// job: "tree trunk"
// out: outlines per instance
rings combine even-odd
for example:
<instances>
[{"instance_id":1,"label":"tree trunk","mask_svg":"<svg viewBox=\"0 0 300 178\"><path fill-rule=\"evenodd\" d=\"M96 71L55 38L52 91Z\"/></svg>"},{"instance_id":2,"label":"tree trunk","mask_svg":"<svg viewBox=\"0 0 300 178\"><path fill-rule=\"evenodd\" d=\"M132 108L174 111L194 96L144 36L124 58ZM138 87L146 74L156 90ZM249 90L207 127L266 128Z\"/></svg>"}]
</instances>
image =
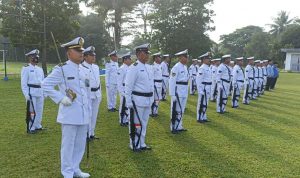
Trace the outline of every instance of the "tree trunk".
<instances>
[{"instance_id":1,"label":"tree trunk","mask_svg":"<svg viewBox=\"0 0 300 178\"><path fill-rule=\"evenodd\" d=\"M122 11L121 7L116 7L115 10L115 19L114 30L115 40L116 48L119 49L120 49L121 45L120 42L121 44L121 27L122 21L121 23L122 18L121 20L122 15Z\"/></svg>"}]
</instances>

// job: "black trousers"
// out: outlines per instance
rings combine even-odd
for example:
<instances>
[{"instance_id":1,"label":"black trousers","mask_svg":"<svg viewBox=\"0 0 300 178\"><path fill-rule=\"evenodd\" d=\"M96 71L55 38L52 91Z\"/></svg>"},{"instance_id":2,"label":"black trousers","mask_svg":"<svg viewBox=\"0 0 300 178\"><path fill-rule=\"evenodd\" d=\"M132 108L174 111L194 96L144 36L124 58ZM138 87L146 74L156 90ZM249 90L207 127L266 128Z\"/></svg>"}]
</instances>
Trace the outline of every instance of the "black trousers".
<instances>
[{"instance_id":1,"label":"black trousers","mask_svg":"<svg viewBox=\"0 0 300 178\"><path fill-rule=\"evenodd\" d=\"M269 91L272 81L272 78L271 77L267 77L267 80L265 88L266 91Z\"/></svg>"},{"instance_id":2,"label":"black trousers","mask_svg":"<svg viewBox=\"0 0 300 178\"><path fill-rule=\"evenodd\" d=\"M277 80L278 77L274 78L272 78L270 86L270 89L274 89L276 84Z\"/></svg>"}]
</instances>

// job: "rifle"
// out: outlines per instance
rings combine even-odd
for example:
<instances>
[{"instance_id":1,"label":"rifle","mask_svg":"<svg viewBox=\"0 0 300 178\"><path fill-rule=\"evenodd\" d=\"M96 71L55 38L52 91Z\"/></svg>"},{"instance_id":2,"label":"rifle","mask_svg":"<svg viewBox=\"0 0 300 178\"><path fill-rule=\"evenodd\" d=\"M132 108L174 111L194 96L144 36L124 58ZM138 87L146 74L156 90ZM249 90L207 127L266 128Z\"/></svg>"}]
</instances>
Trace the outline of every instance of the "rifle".
<instances>
[{"instance_id":1,"label":"rifle","mask_svg":"<svg viewBox=\"0 0 300 178\"><path fill-rule=\"evenodd\" d=\"M31 101L27 100L26 105L26 119L25 117L26 127L26 128L28 134L30 130L29 125L30 121L31 121L30 106L30 102Z\"/></svg>"},{"instance_id":2,"label":"rifle","mask_svg":"<svg viewBox=\"0 0 300 178\"><path fill-rule=\"evenodd\" d=\"M221 114L223 111L223 99L222 94L223 96L223 91L224 90L220 89L220 95L219 100L220 98L219 105Z\"/></svg>"},{"instance_id":3,"label":"rifle","mask_svg":"<svg viewBox=\"0 0 300 178\"><path fill-rule=\"evenodd\" d=\"M199 116L198 120L200 121L201 119L201 115L203 112L203 103L204 95L201 96L200 104L198 112Z\"/></svg>"},{"instance_id":4,"label":"rifle","mask_svg":"<svg viewBox=\"0 0 300 178\"><path fill-rule=\"evenodd\" d=\"M124 123L123 119L125 115L127 118L128 114L126 112L127 108L125 106L126 100L124 96L122 96L123 98L122 104L122 108L120 114L121 120L121 124L125 124Z\"/></svg>"},{"instance_id":5,"label":"rifle","mask_svg":"<svg viewBox=\"0 0 300 178\"><path fill-rule=\"evenodd\" d=\"M86 154L88 160L89 158L89 134L87 131L86 145Z\"/></svg>"},{"instance_id":6,"label":"rifle","mask_svg":"<svg viewBox=\"0 0 300 178\"><path fill-rule=\"evenodd\" d=\"M175 125L177 117L177 113L178 114L176 110L176 106L177 102L175 101L173 101L172 110L171 122L172 124L172 131L175 131Z\"/></svg>"},{"instance_id":7,"label":"rifle","mask_svg":"<svg viewBox=\"0 0 300 178\"><path fill-rule=\"evenodd\" d=\"M134 109L132 108L130 108L130 126L129 124L130 128L130 136L132 144L133 151L137 150L136 149L135 138L136 132L136 128L134 122Z\"/></svg>"},{"instance_id":8,"label":"rifle","mask_svg":"<svg viewBox=\"0 0 300 178\"><path fill-rule=\"evenodd\" d=\"M246 87L245 99L246 101L247 103L247 101L250 97L249 96L249 84L247 84Z\"/></svg>"}]
</instances>

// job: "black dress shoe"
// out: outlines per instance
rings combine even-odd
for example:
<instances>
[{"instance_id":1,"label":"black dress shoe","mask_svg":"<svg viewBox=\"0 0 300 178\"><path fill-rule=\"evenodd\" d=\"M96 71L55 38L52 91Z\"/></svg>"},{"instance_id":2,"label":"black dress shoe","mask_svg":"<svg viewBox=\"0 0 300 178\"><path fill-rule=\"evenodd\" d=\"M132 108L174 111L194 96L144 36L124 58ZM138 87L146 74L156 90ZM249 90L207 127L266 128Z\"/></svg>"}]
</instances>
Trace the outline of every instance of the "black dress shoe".
<instances>
[{"instance_id":1,"label":"black dress shoe","mask_svg":"<svg viewBox=\"0 0 300 178\"><path fill-rule=\"evenodd\" d=\"M99 139L100 138L95 136L95 135L93 135L91 136L90 137L91 140Z\"/></svg>"},{"instance_id":2,"label":"black dress shoe","mask_svg":"<svg viewBox=\"0 0 300 178\"><path fill-rule=\"evenodd\" d=\"M134 149L131 150L134 152L141 152L142 150L138 148Z\"/></svg>"},{"instance_id":3,"label":"black dress shoe","mask_svg":"<svg viewBox=\"0 0 300 178\"><path fill-rule=\"evenodd\" d=\"M35 130L30 130L26 132L29 134L36 134L38 132Z\"/></svg>"},{"instance_id":4,"label":"black dress shoe","mask_svg":"<svg viewBox=\"0 0 300 178\"><path fill-rule=\"evenodd\" d=\"M42 128L34 129L37 131L47 130L47 128L41 127Z\"/></svg>"},{"instance_id":5,"label":"black dress shoe","mask_svg":"<svg viewBox=\"0 0 300 178\"><path fill-rule=\"evenodd\" d=\"M187 131L187 129L180 129L177 131L182 132Z\"/></svg>"},{"instance_id":6,"label":"black dress shoe","mask_svg":"<svg viewBox=\"0 0 300 178\"><path fill-rule=\"evenodd\" d=\"M171 133L174 134L178 134L180 132L177 130L172 130Z\"/></svg>"},{"instance_id":7,"label":"black dress shoe","mask_svg":"<svg viewBox=\"0 0 300 178\"><path fill-rule=\"evenodd\" d=\"M203 121L206 122L210 122L212 121L206 120Z\"/></svg>"},{"instance_id":8,"label":"black dress shoe","mask_svg":"<svg viewBox=\"0 0 300 178\"><path fill-rule=\"evenodd\" d=\"M205 123L205 121L203 120L197 120L198 123Z\"/></svg>"},{"instance_id":9,"label":"black dress shoe","mask_svg":"<svg viewBox=\"0 0 300 178\"><path fill-rule=\"evenodd\" d=\"M147 150L152 150L152 148L148 146L144 147L139 148L144 151Z\"/></svg>"}]
</instances>

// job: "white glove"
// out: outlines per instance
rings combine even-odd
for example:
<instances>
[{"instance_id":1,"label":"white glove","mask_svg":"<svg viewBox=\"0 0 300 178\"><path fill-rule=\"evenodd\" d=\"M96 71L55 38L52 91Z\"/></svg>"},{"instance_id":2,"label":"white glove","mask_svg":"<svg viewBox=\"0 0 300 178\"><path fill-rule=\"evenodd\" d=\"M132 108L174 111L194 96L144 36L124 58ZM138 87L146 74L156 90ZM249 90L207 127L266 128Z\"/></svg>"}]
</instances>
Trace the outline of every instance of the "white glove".
<instances>
[{"instance_id":1,"label":"white glove","mask_svg":"<svg viewBox=\"0 0 300 178\"><path fill-rule=\"evenodd\" d=\"M172 102L176 101L177 100L176 96L172 96L171 100L172 98Z\"/></svg>"},{"instance_id":2,"label":"white glove","mask_svg":"<svg viewBox=\"0 0 300 178\"><path fill-rule=\"evenodd\" d=\"M61 103L65 106L70 106L72 103L71 99L65 96L60 102Z\"/></svg>"},{"instance_id":3,"label":"white glove","mask_svg":"<svg viewBox=\"0 0 300 178\"><path fill-rule=\"evenodd\" d=\"M30 100L30 96L29 95L25 95L25 98L27 101Z\"/></svg>"}]
</instances>

